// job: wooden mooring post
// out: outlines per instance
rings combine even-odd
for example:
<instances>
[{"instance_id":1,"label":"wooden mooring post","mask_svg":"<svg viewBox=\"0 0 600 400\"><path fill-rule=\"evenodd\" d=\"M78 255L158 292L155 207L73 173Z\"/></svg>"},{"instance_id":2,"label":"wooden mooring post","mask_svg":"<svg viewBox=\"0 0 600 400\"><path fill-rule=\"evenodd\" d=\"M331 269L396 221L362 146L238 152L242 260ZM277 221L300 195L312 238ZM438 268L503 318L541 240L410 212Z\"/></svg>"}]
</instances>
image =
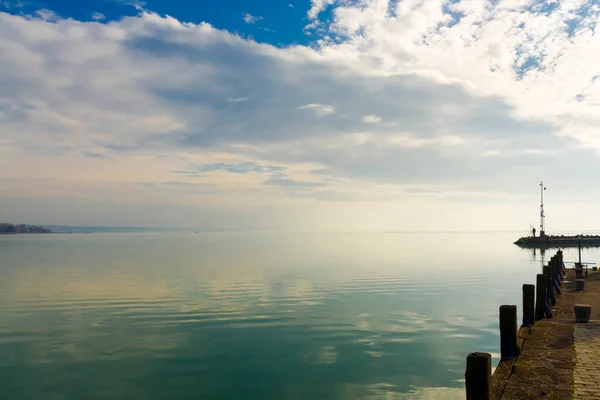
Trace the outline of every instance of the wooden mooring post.
<instances>
[{"instance_id":1,"label":"wooden mooring post","mask_svg":"<svg viewBox=\"0 0 600 400\"><path fill-rule=\"evenodd\" d=\"M536 277L536 296L535 317L535 321L538 321L542 319L546 316L546 318L552 318L552 314L547 302L547 279L546 275L542 274L538 274Z\"/></svg>"},{"instance_id":2,"label":"wooden mooring post","mask_svg":"<svg viewBox=\"0 0 600 400\"><path fill-rule=\"evenodd\" d=\"M532 326L534 322L535 312L535 285L529 284L524 284L522 288L523 292L523 319L522 326Z\"/></svg>"},{"instance_id":3,"label":"wooden mooring post","mask_svg":"<svg viewBox=\"0 0 600 400\"><path fill-rule=\"evenodd\" d=\"M548 303L552 306L556 304L556 300L554 294L553 282L552 275L552 269L551 265L544 265L543 268L543 273L547 278L546 282L547 286L547 299Z\"/></svg>"},{"instance_id":4,"label":"wooden mooring post","mask_svg":"<svg viewBox=\"0 0 600 400\"><path fill-rule=\"evenodd\" d=\"M555 279L556 279L559 286L562 286L562 282L564 279L562 272L562 268L560 266L559 260L558 256L554 255L552 259L552 264L554 272Z\"/></svg>"},{"instance_id":5,"label":"wooden mooring post","mask_svg":"<svg viewBox=\"0 0 600 400\"><path fill-rule=\"evenodd\" d=\"M515 358L518 354L517 339L517 305L502 305L499 310L500 328L500 336L501 360L507 360Z\"/></svg>"},{"instance_id":6,"label":"wooden mooring post","mask_svg":"<svg viewBox=\"0 0 600 400\"><path fill-rule=\"evenodd\" d=\"M566 273L566 269L564 265L563 253L562 250L558 250L556 254L558 261L559 267L563 276L563 278Z\"/></svg>"},{"instance_id":7,"label":"wooden mooring post","mask_svg":"<svg viewBox=\"0 0 600 400\"><path fill-rule=\"evenodd\" d=\"M465 375L466 397L467 400L489 400L491 393L491 371L492 361L491 354L487 353L482 353L476 352L468 355Z\"/></svg>"},{"instance_id":8,"label":"wooden mooring post","mask_svg":"<svg viewBox=\"0 0 600 400\"><path fill-rule=\"evenodd\" d=\"M561 287L562 283L561 280L560 275L558 272L558 266L555 259L550 265L551 266L552 280L552 285L553 289L556 293L556 295L561 295L562 293Z\"/></svg>"}]
</instances>

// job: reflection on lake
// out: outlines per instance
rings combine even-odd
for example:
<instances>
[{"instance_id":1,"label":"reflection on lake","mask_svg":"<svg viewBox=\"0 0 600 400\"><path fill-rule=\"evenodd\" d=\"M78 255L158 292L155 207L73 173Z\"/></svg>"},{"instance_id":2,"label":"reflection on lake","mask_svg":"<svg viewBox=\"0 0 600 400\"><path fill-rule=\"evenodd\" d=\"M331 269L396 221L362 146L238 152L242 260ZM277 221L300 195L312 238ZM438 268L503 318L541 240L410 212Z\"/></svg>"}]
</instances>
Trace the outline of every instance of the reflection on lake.
<instances>
[{"instance_id":1,"label":"reflection on lake","mask_svg":"<svg viewBox=\"0 0 600 400\"><path fill-rule=\"evenodd\" d=\"M533 282L541 267L540 254L511 245L519 234L441 233L300 234L232 233L202 234L106 233L88 235L0 236L0 305L0 385L7 398L55 399L133 398L148 399L185 398L324 399L464 399L463 383L465 356L472 351L486 351L498 356L498 307L502 304L521 304L521 284ZM597 253L586 249L586 260L595 261Z\"/></svg>"}]
</instances>

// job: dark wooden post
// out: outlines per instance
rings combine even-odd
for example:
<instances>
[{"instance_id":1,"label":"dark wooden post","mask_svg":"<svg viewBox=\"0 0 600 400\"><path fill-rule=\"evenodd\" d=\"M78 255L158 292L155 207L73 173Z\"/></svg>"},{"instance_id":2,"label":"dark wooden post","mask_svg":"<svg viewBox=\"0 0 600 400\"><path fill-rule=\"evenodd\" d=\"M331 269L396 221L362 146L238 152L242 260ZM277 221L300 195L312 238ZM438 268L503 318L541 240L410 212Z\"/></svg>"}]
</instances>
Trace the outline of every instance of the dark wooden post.
<instances>
[{"instance_id":1,"label":"dark wooden post","mask_svg":"<svg viewBox=\"0 0 600 400\"><path fill-rule=\"evenodd\" d=\"M500 312L500 335L501 359L504 360L512 359L516 357L518 353L517 342L517 305L502 305L499 310Z\"/></svg>"},{"instance_id":2,"label":"dark wooden post","mask_svg":"<svg viewBox=\"0 0 600 400\"><path fill-rule=\"evenodd\" d=\"M561 269L559 266L558 257L554 256L551 263L553 270L553 276L558 286L562 286L562 282L563 278L562 274Z\"/></svg>"},{"instance_id":3,"label":"dark wooden post","mask_svg":"<svg viewBox=\"0 0 600 400\"><path fill-rule=\"evenodd\" d=\"M548 318L552 318L552 314L550 309L547 303L547 277L543 274L538 274L536 277L536 295L535 316L535 320L538 321L544 318L544 314Z\"/></svg>"},{"instance_id":4,"label":"dark wooden post","mask_svg":"<svg viewBox=\"0 0 600 400\"><path fill-rule=\"evenodd\" d=\"M564 267L563 253L562 250L558 250L557 253L558 264L562 274L565 274L566 272L565 268Z\"/></svg>"},{"instance_id":5,"label":"dark wooden post","mask_svg":"<svg viewBox=\"0 0 600 400\"><path fill-rule=\"evenodd\" d=\"M555 256L556 264L557 269L561 277L561 280L564 280L564 275L566 272L563 267L562 253L561 250L558 250Z\"/></svg>"},{"instance_id":6,"label":"dark wooden post","mask_svg":"<svg viewBox=\"0 0 600 400\"><path fill-rule=\"evenodd\" d=\"M534 322L535 302L535 285L529 284L524 284L522 288L523 292L523 326L532 326Z\"/></svg>"},{"instance_id":7,"label":"dark wooden post","mask_svg":"<svg viewBox=\"0 0 600 400\"><path fill-rule=\"evenodd\" d=\"M562 281L564 281L565 277L565 275L564 277L565 272L562 267L561 263L558 257L557 258L555 262L556 264L556 269L561 281L561 285L562 285Z\"/></svg>"},{"instance_id":8,"label":"dark wooden post","mask_svg":"<svg viewBox=\"0 0 600 400\"><path fill-rule=\"evenodd\" d=\"M467 400L489 400L491 391L491 354L487 353L472 353L468 355L465 375L466 397Z\"/></svg>"},{"instance_id":9,"label":"dark wooden post","mask_svg":"<svg viewBox=\"0 0 600 400\"><path fill-rule=\"evenodd\" d=\"M561 295L561 290L556 280L554 279L553 278L552 283L553 287L556 293L556 295Z\"/></svg>"},{"instance_id":10,"label":"dark wooden post","mask_svg":"<svg viewBox=\"0 0 600 400\"><path fill-rule=\"evenodd\" d=\"M547 319L553 318L551 307L548 301L547 300L544 304L545 316ZM551 285L551 281L546 275L545 277L545 287L546 294L547 292L552 290Z\"/></svg>"},{"instance_id":11,"label":"dark wooden post","mask_svg":"<svg viewBox=\"0 0 600 400\"><path fill-rule=\"evenodd\" d=\"M561 295L562 293L560 286L562 285L561 278L561 277L558 271L559 271L556 256L554 256L549 265L551 266L552 278L552 284L553 288L556 293L556 295Z\"/></svg>"},{"instance_id":12,"label":"dark wooden post","mask_svg":"<svg viewBox=\"0 0 600 400\"><path fill-rule=\"evenodd\" d=\"M543 273L547 278L547 300L550 305L554 305L556 304L556 300L554 296L554 293L552 279L552 274L551 267L550 265L546 265L544 266L543 267Z\"/></svg>"}]
</instances>

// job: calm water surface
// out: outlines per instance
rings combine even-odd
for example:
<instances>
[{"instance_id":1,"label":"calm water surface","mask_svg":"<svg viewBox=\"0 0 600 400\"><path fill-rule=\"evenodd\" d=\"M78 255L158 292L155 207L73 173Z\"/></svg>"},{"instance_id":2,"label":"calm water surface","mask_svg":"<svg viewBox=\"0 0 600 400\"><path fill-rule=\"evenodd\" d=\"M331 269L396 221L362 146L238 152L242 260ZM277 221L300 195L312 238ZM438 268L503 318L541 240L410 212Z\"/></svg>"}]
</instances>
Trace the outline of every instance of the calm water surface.
<instances>
[{"instance_id":1,"label":"calm water surface","mask_svg":"<svg viewBox=\"0 0 600 400\"><path fill-rule=\"evenodd\" d=\"M499 357L498 305L521 304L521 284L534 282L541 268L541 256L512 245L519 233L371 233L367 234L237 233L199 234L105 233L98 234L0 236L0 399L178 399L462 399L465 356L471 351L485 351ZM587 252L586 261L597 261L597 252Z\"/></svg>"}]
</instances>

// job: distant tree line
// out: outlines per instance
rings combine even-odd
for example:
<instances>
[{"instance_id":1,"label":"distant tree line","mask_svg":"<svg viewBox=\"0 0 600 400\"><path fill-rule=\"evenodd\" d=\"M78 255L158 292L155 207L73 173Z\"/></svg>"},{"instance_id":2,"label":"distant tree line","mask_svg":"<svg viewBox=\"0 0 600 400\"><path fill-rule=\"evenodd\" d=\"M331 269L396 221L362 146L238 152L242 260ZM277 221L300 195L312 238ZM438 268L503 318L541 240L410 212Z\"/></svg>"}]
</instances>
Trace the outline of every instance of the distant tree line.
<instances>
[{"instance_id":1,"label":"distant tree line","mask_svg":"<svg viewBox=\"0 0 600 400\"><path fill-rule=\"evenodd\" d=\"M52 231L51 229L45 228L41 226L35 225L20 224L4 223L0 223L0 233L51 233Z\"/></svg>"}]
</instances>

